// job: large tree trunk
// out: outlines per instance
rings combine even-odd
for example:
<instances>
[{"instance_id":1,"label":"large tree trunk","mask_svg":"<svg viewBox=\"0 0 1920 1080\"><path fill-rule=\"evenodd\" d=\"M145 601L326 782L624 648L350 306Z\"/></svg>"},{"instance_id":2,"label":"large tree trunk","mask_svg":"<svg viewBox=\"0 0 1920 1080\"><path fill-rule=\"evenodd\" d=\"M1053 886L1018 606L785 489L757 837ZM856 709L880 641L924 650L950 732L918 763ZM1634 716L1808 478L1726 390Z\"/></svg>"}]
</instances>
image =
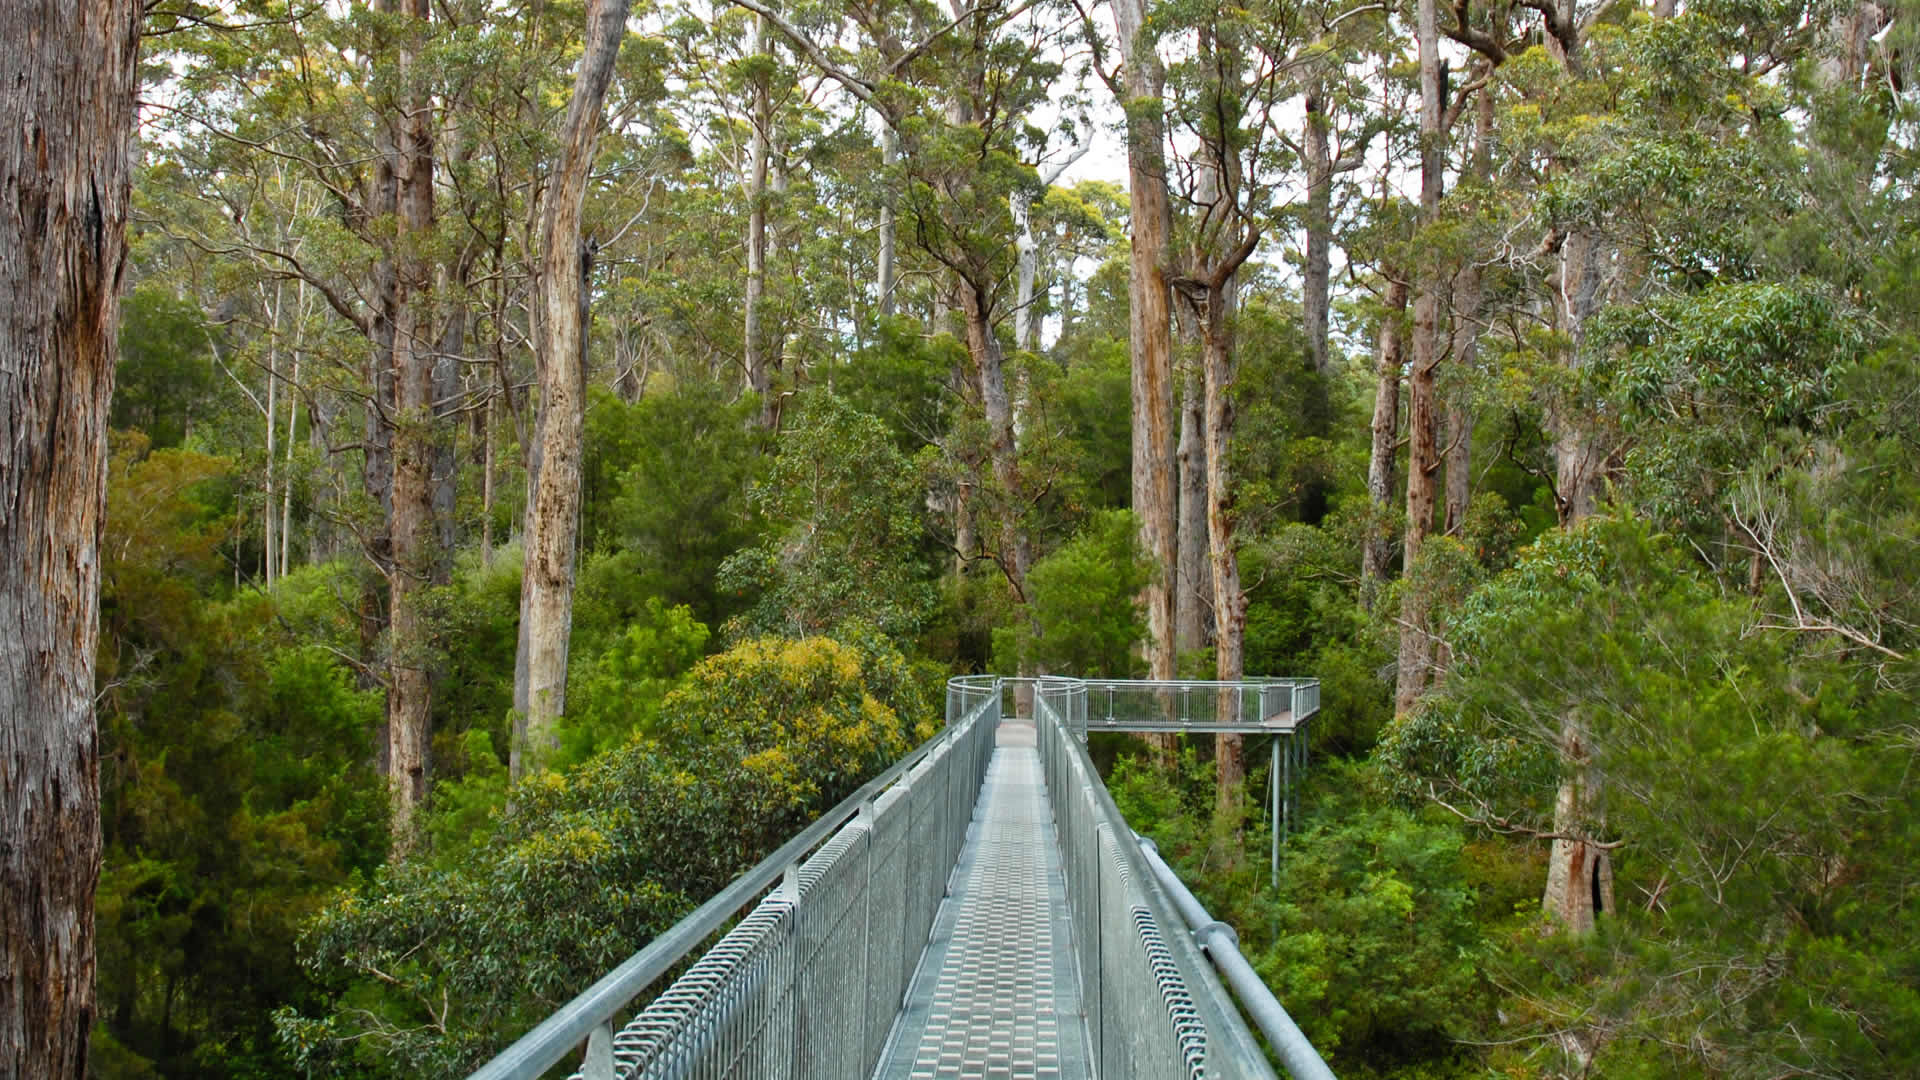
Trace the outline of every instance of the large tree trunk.
<instances>
[{"instance_id":1,"label":"large tree trunk","mask_svg":"<svg viewBox=\"0 0 1920 1080\"><path fill-rule=\"evenodd\" d=\"M1005 381L1003 353L993 331L990 308L981 290L971 281L957 277L969 357L973 367L973 380L980 396L989 430L991 466L1004 503L1001 524L1001 566L1021 603L1031 562L1031 548L1024 521L1026 496L1020 471L1012 407Z\"/></svg>"},{"instance_id":2,"label":"large tree trunk","mask_svg":"<svg viewBox=\"0 0 1920 1080\"><path fill-rule=\"evenodd\" d=\"M895 201L892 186L892 169L898 158L898 134L884 116L881 137L882 163L888 174L883 180L888 189L883 193L880 213L877 266L877 291L879 295L879 312L884 317L890 317L895 313L896 265L897 235Z\"/></svg>"},{"instance_id":3,"label":"large tree trunk","mask_svg":"<svg viewBox=\"0 0 1920 1080\"><path fill-rule=\"evenodd\" d=\"M1212 591L1215 617L1216 680L1233 682L1243 678L1246 601L1238 570L1235 530L1238 517L1228 458L1236 418L1231 396L1235 375L1228 312L1228 284L1218 278L1208 290L1203 326L1203 360L1207 493L1206 505ZM1243 735L1220 734L1216 736L1216 812L1224 816L1238 806L1245 780ZM1237 721L1237 695L1222 693L1218 702L1220 721Z\"/></svg>"},{"instance_id":4,"label":"large tree trunk","mask_svg":"<svg viewBox=\"0 0 1920 1080\"><path fill-rule=\"evenodd\" d=\"M1309 358L1315 371L1325 374L1329 361L1330 255L1333 233L1332 202L1332 181L1334 169L1321 86L1316 83L1306 93L1303 141L1307 188L1305 229L1306 245L1302 287L1303 326L1308 340Z\"/></svg>"},{"instance_id":5,"label":"large tree trunk","mask_svg":"<svg viewBox=\"0 0 1920 1080\"><path fill-rule=\"evenodd\" d=\"M415 833L415 816L427 794L431 731L431 681L427 650L432 633L426 602L437 545L431 477L435 427L433 380L435 364L431 277L420 253L434 225L434 156L431 99L419 84L418 57L402 52L400 80L407 88L406 105L398 126L397 189L396 289L391 361L395 394L392 483L388 708L388 759L395 857L407 855ZM427 0L407 0L404 13L423 24L429 17Z\"/></svg>"},{"instance_id":6,"label":"large tree trunk","mask_svg":"<svg viewBox=\"0 0 1920 1080\"><path fill-rule=\"evenodd\" d=\"M1014 345L1019 350L1034 351L1038 349L1039 319L1035 306L1038 271L1038 245L1033 228L1031 198L1025 190L1016 190L1009 197L1009 206L1016 229L1015 243L1017 252L1016 293L1014 316Z\"/></svg>"},{"instance_id":7,"label":"large tree trunk","mask_svg":"<svg viewBox=\"0 0 1920 1080\"><path fill-rule=\"evenodd\" d=\"M377 572L363 576L358 615L362 678L369 683L381 662L389 621L385 586L392 564L393 433L396 404L393 359L395 322L399 306L397 267L390 246L373 268L366 376L368 396L364 414L361 486L369 501L379 509L374 524L362 542L369 563ZM370 220L391 221L398 209L399 136L389 118L378 125L375 135L377 153L365 199ZM390 775L389 740L384 731L376 748L382 775ZM394 0L377 0L376 10L386 16L395 12Z\"/></svg>"},{"instance_id":8,"label":"large tree trunk","mask_svg":"<svg viewBox=\"0 0 1920 1080\"><path fill-rule=\"evenodd\" d=\"M1376 394L1371 427L1372 435L1367 485L1370 507L1370 521L1362 555L1362 602L1369 610L1386 578L1392 555L1392 538L1388 523L1393 505L1395 460L1399 423L1400 385L1404 360L1403 322L1408 298L1408 287L1399 271L1388 269L1385 302L1377 337L1376 371Z\"/></svg>"},{"instance_id":9,"label":"large tree trunk","mask_svg":"<svg viewBox=\"0 0 1920 1080\"><path fill-rule=\"evenodd\" d=\"M1435 371L1440 360L1440 314L1444 284L1430 252L1417 261L1414 304L1413 355L1409 371L1408 441L1409 445L1404 552L1405 570L1412 575L1421 546L1431 530L1435 504L1435 480L1439 466L1435 401ZM1443 104L1435 0L1419 0L1417 31L1422 100L1421 119L1421 226L1428 227L1437 221L1444 167ZM1433 655L1425 591L1417 581L1405 591L1401 616L1396 683L1396 711L1407 711L1427 685Z\"/></svg>"},{"instance_id":10,"label":"large tree trunk","mask_svg":"<svg viewBox=\"0 0 1920 1080\"><path fill-rule=\"evenodd\" d=\"M1167 261L1171 220L1164 151L1163 87L1164 70L1147 31L1145 0L1117 0L1113 10L1125 60L1129 193L1131 236L1129 283L1132 420L1132 504L1140 520L1142 546L1153 565L1154 579L1144 593L1147 612L1149 675L1155 679L1172 679L1176 662L1173 601L1176 573L1171 314Z\"/></svg>"},{"instance_id":11,"label":"large tree trunk","mask_svg":"<svg viewBox=\"0 0 1920 1080\"><path fill-rule=\"evenodd\" d=\"M524 738L516 738L510 772L517 777L537 768L557 743L557 722L564 713L582 480L581 464L585 403L585 357L591 251L582 245L581 226L586 186L593 162L604 99L625 30L629 0L593 0L588 10L587 43L563 127L562 155L547 196L543 227L543 258L537 303L543 312L539 370L541 392L540 461L525 547L522 605L527 653Z\"/></svg>"},{"instance_id":12,"label":"large tree trunk","mask_svg":"<svg viewBox=\"0 0 1920 1080\"><path fill-rule=\"evenodd\" d=\"M457 299L448 306L431 377L431 390L435 420L430 465L430 481L437 550L434 558L432 583L442 586L451 582L454 556L458 545L457 497L459 466L456 443L461 391L461 357L465 350L469 314L464 299ZM451 293L465 295L465 273L457 266L443 283L442 297Z\"/></svg>"},{"instance_id":13,"label":"large tree trunk","mask_svg":"<svg viewBox=\"0 0 1920 1080\"><path fill-rule=\"evenodd\" d=\"M1612 451L1605 435L1591 418L1572 408L1558 408L1549 413L1548 422L1553 443L1560 524L1572 525L1593 514L1603 491ZM1558 325L1569 341L1567 363L1574 368L1580 367L1580 350L1586 323L1599 305L1607 274L1602 264L1607 261L1604 245L1590 232L1580 231L1567 235L1561 246L1554 300Z\"/></svg>"},{"instance_id":14,"label":"large tree trunk","mask_svg":"<svg viewBox=\"0 0 1920 1080\"><path fill-rule=\"evenodd\" d=\"M1207 478L1206 428L1201 374L1188 364L1183 384L1178 460L1179 466L1177 561L1175 608L1177 649L1184 653L1207 647L1211 630L1211 577L1206 506Z\"/></svg>"},{"instance_id":15,"label":"large tree trunk","mask_svg":"<svg viewBox=\"0 0 1920 1080\"><path fill-rule=\"evenodd\" d=\"M116 357L116 332L129 198L129 157L140 6L134 3L71 4L29 0L10 9L13 24L0 43L8 87L0 103L0 376L0 914L0 1075L30 1080L88 1076L88 1037L95 1020L94 893L100 871L99 758L93 707L108 410Z\"/></svg>"},{"instance_id":16,"label":"large tree trunk","mask_svg":"<svg viewBox=\"0 0 1920 1080\"><path fill-rule=\"evenodd\" d=\"M1569 720L1562 727L1560 753L1570 767L1570 776L1560 784L1555 805L1555 832L1560 836L1551 842L1547 880L1543 896L1543 908L1548 915L1578 934L1593 930L1597 915L1614 909L1613 880L1609 850L1591 839L1591 831L1601 820L1600 798L1602 789L1590 766L1590 751L1578 726Z\"/></svg>"},{"instance_id":17,"label":"large tree trunk","mask_svg":"<svg viewBox=\"0 0 1920 1080\"><path fill-rule=\"evenodd\" d=\"M1446 421L1449 442L1446 449L1445 528L1448 535L1456 535L1463 525L1471 496L1472 441L1474 418L1470 394L1464 387L1467 380L1461 380L1449 403ZM1470 372L1476 364L1478 342L1485 323L1481 309L1484 298L1483 271L1471 258L1455 277L1451 301L1453 324L1450 348L1457 370ZM1494 98L1488 91L1478 95L1470 171L1484 194L1491 177L1491 147Z\"/></svg>"},{"instance_id":18,"label":"large tree trunk","mask_svg":"<svg viewBox=\"0 0 1920 1080\"><path fill-rule=\"evenodd\" d=\"M770 84L764 70L753 79L748 202L747 267L744 301L743 345L747 391L761 396L761 426L771 428L774 410L770 371L762 324L766 269L768 178L772 116ZM772 61L767 39L767 19L757 15L754 26L753 53L763 64Z\"/></svg>"}]
</instances>

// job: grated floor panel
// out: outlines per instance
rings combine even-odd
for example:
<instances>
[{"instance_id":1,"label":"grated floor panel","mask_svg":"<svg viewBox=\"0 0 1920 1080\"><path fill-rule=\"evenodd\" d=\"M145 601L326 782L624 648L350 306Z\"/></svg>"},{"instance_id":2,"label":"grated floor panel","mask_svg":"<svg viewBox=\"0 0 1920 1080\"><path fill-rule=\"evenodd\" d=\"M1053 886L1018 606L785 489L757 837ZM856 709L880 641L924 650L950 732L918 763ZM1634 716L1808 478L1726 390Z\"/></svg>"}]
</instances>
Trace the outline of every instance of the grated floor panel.
<instances>
[{"instance_id":1,"label":"grated floor panel","mask_svg":"<svg viewBox=\"0 0 1920 1080\"><path fill-rule=\"evenodd\" d=\"M1059 854L1031 724L1004 720L969 836L902 1011L875 1080L946 1080L950 1078L1081 1080L1091 1077L1085 1016L1081 1005Z\"/></svg>"}]
</instances>

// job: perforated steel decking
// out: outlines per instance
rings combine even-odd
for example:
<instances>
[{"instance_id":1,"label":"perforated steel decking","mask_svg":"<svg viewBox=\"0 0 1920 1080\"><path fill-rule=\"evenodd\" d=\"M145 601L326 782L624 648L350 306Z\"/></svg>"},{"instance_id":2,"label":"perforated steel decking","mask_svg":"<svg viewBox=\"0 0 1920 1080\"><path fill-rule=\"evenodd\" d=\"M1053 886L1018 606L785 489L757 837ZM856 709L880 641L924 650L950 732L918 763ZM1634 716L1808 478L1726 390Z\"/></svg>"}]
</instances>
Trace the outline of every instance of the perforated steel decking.
<instances>
[{"instance_id":1,"label":"perforated steel decking","mask_svg":"<svg viewBox=\"0 0 1920 1080\"><path fill-rule=\"evenodd\" d=\"M875 1080L934 1080L938 1078L1031 1078L1035 1080L1080 1080L1091 1076L1085 1013L1081 1003L1058 847L1031 723L1003 720L979 806L927 949L914 976L905 1005L877 1071Z\"/></svg>"}]
</instances>

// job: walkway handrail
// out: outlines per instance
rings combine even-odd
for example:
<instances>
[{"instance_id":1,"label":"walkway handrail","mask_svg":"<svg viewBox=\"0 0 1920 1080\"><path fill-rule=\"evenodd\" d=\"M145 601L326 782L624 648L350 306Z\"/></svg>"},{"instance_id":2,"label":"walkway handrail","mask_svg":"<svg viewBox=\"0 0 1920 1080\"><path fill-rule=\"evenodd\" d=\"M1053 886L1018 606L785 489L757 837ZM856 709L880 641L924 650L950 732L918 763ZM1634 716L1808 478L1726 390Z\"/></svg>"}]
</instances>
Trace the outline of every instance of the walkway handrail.
<instances>
[{"instance_id":1,"label":"walkway handrail","mask_svg":"<svg viewBox=\"0 0 1920 1080\"><path fill-rule=\"evenodd\" d=\"M961 680L948 684L948 722L943 729L853 793L689 915L661 934L470 1076L469 1080L534 1080L586 1041L589 1045L584 1073L593 1078L604 1061L607 1076L612 1076L612 1027L617 1015L681 960L729 923L734 916L785 879L809 852L827 842L844 826L871 810L872 802L944 746L951 747L989 711L997 716L1000 690L997 679Z\"/></svg>"},{"instance_id":2,"label":"walkway handrail","mask_svg":"<svg viewBox=\"0 0 1920 1080\"><path fill-rule=\"evenodd\" d=\"M1238 949L1238 934L1227 924L1215 920L1158 853L1157 846L1148 838L1135 834L1144 858L1164 890L1178 908L1191 933L1233 989L1246 1013L1251 1017L1294 1080L1335 1080L1333 1073L1273 993Z\"/></svg>"},{"instance_id":3,"label":"walkway handrail","mask_svg":"<svg viewBox=\"0 0 1920 1080\"><path fill-rule=\"evenodd\" d=\"M1077 948L1082 956L1083 995L1099 1075L1105 1078L1190 1076L1270 1080L1276 1076L1224 987L1220 985L1169 897L1165 894L1076 733L1084 729L1088 684L1077 679L1041 678L1035 695L1034 718L1061 850Z\"/></svg>"},{"instance_id":4,"label":"walkway handrail","mask_svg":"<svg viewBox=\"0 0 1920 1080\"><path fill-rule=\"evenodd\" d=\"M1090 707L1076 730L1094 729L1135 732L1190 732L1289 733L1301 729L1320 708L1320 680L1307 677L1255 677L1235 681L1180 680L1083 679Z\"/></svg>"}]
</instances>

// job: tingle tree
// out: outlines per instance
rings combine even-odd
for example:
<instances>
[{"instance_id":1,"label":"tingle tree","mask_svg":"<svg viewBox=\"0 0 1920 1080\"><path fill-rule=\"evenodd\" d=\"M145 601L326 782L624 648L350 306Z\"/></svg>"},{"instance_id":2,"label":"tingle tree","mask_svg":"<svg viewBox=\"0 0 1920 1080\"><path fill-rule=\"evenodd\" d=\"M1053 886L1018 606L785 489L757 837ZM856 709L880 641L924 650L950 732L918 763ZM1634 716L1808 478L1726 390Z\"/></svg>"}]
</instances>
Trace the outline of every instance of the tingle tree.
<instances>
[{"instance_id":1,"label":"tingle tree","mask_svg":"<svg viewBox=\"0 0 1920 1080\"><path fill-rule=\"evenodd\" d=\"M93 895L100 871L99 764L94 709L100 542L105 500L107 420L116 353L115 333L125 260L139 4L106 2L60 3L43 0L13 7L0 55L11 84L0 105L0 240L0 580L0 912L0 1073L29 1080L87 1075L89 1035L96 1018Z\"/></svg>"}]
</instances>

